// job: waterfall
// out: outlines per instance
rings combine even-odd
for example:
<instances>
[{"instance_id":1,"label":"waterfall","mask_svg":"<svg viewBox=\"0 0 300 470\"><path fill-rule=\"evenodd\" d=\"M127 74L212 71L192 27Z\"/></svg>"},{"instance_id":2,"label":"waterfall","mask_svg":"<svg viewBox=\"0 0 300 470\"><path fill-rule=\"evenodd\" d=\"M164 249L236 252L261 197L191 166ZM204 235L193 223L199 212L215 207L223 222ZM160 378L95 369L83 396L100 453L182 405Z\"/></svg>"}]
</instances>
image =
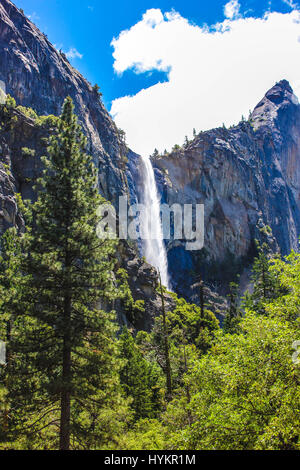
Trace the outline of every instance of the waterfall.
<instances>
[{"instance_id":1,"label":"waterfall","mask_svg":"<svg viewBox=\"0 0 300 470\"><path fill-rule=\"evenodd\" d=\"M159 270L161 277L162 284L169 289L168 263L166 250L163 238L163 233L160 214L160 199L158 193L152 164L149 157L142 157L142 180L143 189L141 197L143 203L145 207L145 211L142 215L142 219L141 223L143 236L141 241L143 253L148 263L152 265Z\"/></svg>"}]
</instances>

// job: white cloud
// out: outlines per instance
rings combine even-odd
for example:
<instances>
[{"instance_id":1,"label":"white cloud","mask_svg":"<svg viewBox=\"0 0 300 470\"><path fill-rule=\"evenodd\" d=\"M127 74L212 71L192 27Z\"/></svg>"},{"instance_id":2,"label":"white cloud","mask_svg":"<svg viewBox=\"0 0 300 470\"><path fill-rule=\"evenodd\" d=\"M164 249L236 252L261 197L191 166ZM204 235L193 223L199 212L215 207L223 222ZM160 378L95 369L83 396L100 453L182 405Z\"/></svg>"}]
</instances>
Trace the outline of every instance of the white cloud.
<instances>
[{"instance_id":1,"label":"white cloud","mask_svg":"<svg viewBox=\"0 0 300 470\"><path fill-rule=\"evenodd\" d=\"M239 14L240 9L240 5L238 1L236 0L230 0L224 7L224 13L225 17L231 19L236 18Z\"/></svg>"},{"instance_id":2,"label":"white cloud","mask_svg":"<svg viewBox=\"0 0 300 470\"><path fill-rule=\"evenodd\" d=\"M300 45L298 38L300 34L300 23L299 12L295 11L285 14L274 12L267 12L263 18L249 18L236 17L231 20L227 18L223 22L211 28L194 25L174 11L164 14L158 9L151 9L144 14L142 20L113 40L114 54L114 68L117 74L133 68L136 74L155 69L168 72L168 81L142 90L134 96L126 96L113 101L111 111L118 126L125 130L130 147L137 152L150 154L156 146L159 150L169 149L176 143L182 144L185 135L191 136L193 127L198 131L222 125L223 121L227 126L239 121L242 114L247 115L250 108L252 109L275 82L285 78L290 81L296 93L300 96L300 71L299 67Z\"/></svg>"},{"instance_id":3,"label":"white cloud","mask_svg":"<svg viewBox=\"0 0 300 470\"><path fill-rule=\"evenodd\" d=\"M71 59L75 59L77 58L82 59L83 55L77 51L77 49L72 47L72 48L68 49L70 50L65 53L65 55L68 57L66 58L73 60Z\"/></svg>"}]
</instances>

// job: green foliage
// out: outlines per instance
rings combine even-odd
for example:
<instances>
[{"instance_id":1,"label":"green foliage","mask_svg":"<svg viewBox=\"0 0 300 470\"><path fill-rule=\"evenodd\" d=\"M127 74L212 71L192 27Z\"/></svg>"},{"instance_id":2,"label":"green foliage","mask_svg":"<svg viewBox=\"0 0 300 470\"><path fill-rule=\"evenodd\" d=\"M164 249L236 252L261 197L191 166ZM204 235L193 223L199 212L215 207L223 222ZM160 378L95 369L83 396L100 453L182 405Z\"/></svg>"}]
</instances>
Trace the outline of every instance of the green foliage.
<instances>
[{"instance_id":1,"label":"green foliage","mask_svg":"<svg viewBox=\"0 0 300 470\"><path fill-rule=\"evenodd\" d=\"M176 304L175 308L167 314L167 321L171 332L171 336L175 341L180 343L183 339L189 343L195 343L202 352L206 352L210 345L215 333L219 327L219 323L215 316L211 311L204 309L203 315L202 315L200 306L186 302L183 298L178 298L177 294L171 294Z\"/></svg>"},{"instance_id":2,"label":"green foliage","mask_svg":"<svg viewBox=\"0 0 300 470\"><path fill-rule=\"evenodd\" d=\"M93 87L93 92L99 97L103 96L102 95L101 90L100 92L100 88L98 84L95 84Z\"/></svg>"},{"instance_id":3,"label":"green foliage","mask_svg":"<svg viewBox=\"0 0 300 470\"><path fill-rule=\"evenodd\" d=\"M41 127L51 129L51 128L55 128L58 124L59 120L59 118L53 115L48 115L44 116L37 116L35 120L35 124Z\"/></svg>"},{"instance_id":4,"label":"green foliage","mask_svg":"<svg viewBox=\"0 0 300 470\"><path fill-rule=\"evenodd\" d=\"M260 314L265 314L265 309L264 305L266 301L273 299L283 294L284 290L280 285L278 277L274 271L270 269L272 263L276 262L277 257L270 252L269 246L265 243L262 245L257 244L258 255L254 260L252 271L253 293L245 298L243 304L244 307L255 311Z\"/></svg>"},{"instance_id":5,"label":"green foliage","mask_svg":"<svg viewBox=\"0 0 300 470\"><path fill-rule=\"evenodd\" d=\"M134 301L130 288L128 284L128 273L123 269L119 269L116 274L117 279L116 280L119 287L119 297L123 302L128 320L134 324L145 311L144 304L144 300L140 300Z\"/></svg>"},{"instance_id":6,"label":"green foliage","mask_svg":"<svg viewBox=\"0 0 300 470\"><path fill-rule=\"evenodd\" d=\"M38 119L38 115L32 108L28 107L20 106L19 104L16 109L21 112L26 116L30 118L35 120Z\"/></svg>"},{"instance_id":7,"label":"green foliage","mask_svg":"<svg viewBox=\"0 0 300 470\"><path fill-rule=\"evenodd\" d=\"M212 312L205 309L202 316L200 307L187 303L184 299L176 297L176 294L172 294L175 305L174 309L166 312L166 324L169 347L169 351L171 372L174 393L181 393L188 394L183 378L184 373L189 369L189 363L204 353L211 347L215 333L219 328L217 319ZM161 315L155 318L153 329L150 334L143 332L139 332L137 336L137 343L146 358L151 361L155 361L162 371L166 376L167 367L165 349L165 331L164 327L163 316Z\"/></svg>"},{"instance_id":8,"label":"green foliage","mask_svg":"<svg viewBox=\"0 0 300 470\"><path fill-rule=\"evenodd\" d=\"M189 339L195 338L193 315L190 307L183 309L186 313L182 315L182 305L177 306L175 320L171 314L172 328L177 331L175 343L171 339L171 349L173 376L178 387L166 410L157 421L141 421L127 434L122 442L123 448L213 450L299 450L300 442L300 370L299 359L293 358L295 340L299 340L300 274L300 255L293 252L283 260L276 256L265 259L265 255L260 248L254 275L258 284L255 289L263 301L252 302L253 311L247 311L245 317L240 317L237 301L237 284L231 284L230 301L230 312L233 318L238 318L238 323L233 330L231 323L228 334L220 329L215 331L212 345L205 354L193 354L190 345L178 340L184 331L190 331ZM150 355L149 341L154 342L155 329L151 334L138 333L137 341L141 348ZM174 368L174 362L181 347L182 353L181 370L180 382ZM264 287L262 279L262 271L266 274Z\"/></svg>"},{"instance_id":9,"label":"green foliage","mask_svg":"<svg viewBox=\"0 0 300 470\"><path fill-rule=\"evenodd\" d=\"M6 98L5 107L8 109L14 109L16 106L16 102L15 100L11 95L7 94Z\"/></svg>"},{"instance_id":10,"label":"green foliage","mask_svg":"<svg viewBox=\"0 0 300 470\"><path fill-rule=\"evenodd\" d=\"M20 240L18 236L15 228L11 228L2 236L1 241L0 272L0 340L6 344L6 366L0 366L0 449L2 441L8 441L9 416L11 415L12 411L9 406L7 398L10 378L10 373L12 365L11 356L11 335L16 313L20 300L20 285L22 281L20 274L21 248Z\"/></svg>"},{"instance_id":11,"label":"green foliage","mask_svg":"<svg viewBox=\"0 0 300 470\"><path fill-rule=\"evenodd\" d=\"M230 285L230 292L228 296L229 298L229 308L227 312L224 320L223 329L225 333L239 333L239 325L242 314L238 304L239 302L238 295L239 287L237 283L232 282Z\"/></svg>"},{"instance_id":12,"label":"green foliage","mask_svg":"<svg viewBox=\"0 0 300 470\"><path fill-rule=\"evenodd\" d=\"M127 328L124 328L119 341L121 356L125 361L120 371L120 375L121 383L127 397L132 398L131 408L133 408L135 420L143 418L154 418L161 407L162 399L159 384L160 373L156 365L146 360L139 349Z\"/></svg>"},{"instance_id":13,"label":"green foliage","mask_svg":"<svg viewBox=\"0 0 300 470\"><path fill-rule=\"evenodd\" d=\"M8 176L11 176L11 172L10 167L8 164L2 163L2 165L5 171Z\"/></svg>"},{"instance_id":14,"label":"green foliage","mask_svg":"<svg viewBox=\"0 0 300 470\"><path fill-rule=\"evenodd\" d=\"M291 357L291 345L295 338L295 329L286 322L276 319L258 317L249 313L240 323L242 335L220 335L213 350L196 364L195 371L192 377L192 386L194 390L190 408L193 421L193 425L182 430L178 429L173 437L176 446L193 449L294 449L298 448L300 426L299 413L297 417L293 410L298 410L300 405L299 382L299 368L293 364Z\"/></svg>"},{"instance_id":15,"label":"green foliage","mask_svg":"<svg viewBox=\"0 0 300 470\"><path fill-rule=\"evenodd\" d=\"M269 273L276 281L276 286L277 290L280 294L276 295L273 299L267 299L264 306L267 315L277 317L289 321L295 322L296 325L300 326L299 308L300 304L300 255L292 250L291 254L284 259L276 258L269 261Z\"/></svg>"},{"instance_id":16,"label":"green foliage","mask_svg":"<svg viewBox=\"0 0 300 470\"><path fill-rule=\"evenodd\" d=\"M181 146L177 144L175 144L172 149L173 150L171 151L177 153L180 149L181 151Z\"/></svg>"},{"instance_id":17,"label":"green foliage","mask_svg":"<svg viewBox=\"0 0 300 470\"><path fill-rule=\"evenodd\" d=\"M159 156L159 152L157 148L155 148L152 155L149 157L156 158Z\"/></svg>"},{"instance_id":18,"label":"green foliage","mask_svg":"<svg viewBox=\"0 0 300 470\"><path fill-rule=\"evenodd\" d=\"M20 280L20 265L21 249L20 240L14 227L6 231L1 239L0 272L0 322L1 327L0 332L0 338L5 342L6 334L6 330L5 326L15 312L19 299L19 290L18 288Z\"/></svg>"},{"instance_id":19,"label":"green foliage","mask_svg":"<svg viewBox=\"0 0 300 470\"><path fill-rule=\"evenodd\" d=\"M271 235L272 233L272 228L271 230L270 226L266 225L265 224L261 230L265 235Z\"/></svg>"},{"instance_id":20,"label":"green foliage","mask_svg":"<svg viewBox=\"0 0 300 470\"><path fill-rule=\"evenodd\" d=\"M143 419L135 423L128 433L121 437L119 442L121 450L159 450L166 449L165 444L167 440L165 435L166 429L163 425L161 421L157 419Z\"/></svg>"},{"instance_id":21,"label":"green foliage","mask_svg":"<svg viewBox=\"0 0 300 470\"><path fill-rule=\"evenodd\" d=\"M25 157L34 157L36 152L35 151L34 149L26 148L28 147L23 147L22 150L22 155Z\"/></svg>"}]
</instances>

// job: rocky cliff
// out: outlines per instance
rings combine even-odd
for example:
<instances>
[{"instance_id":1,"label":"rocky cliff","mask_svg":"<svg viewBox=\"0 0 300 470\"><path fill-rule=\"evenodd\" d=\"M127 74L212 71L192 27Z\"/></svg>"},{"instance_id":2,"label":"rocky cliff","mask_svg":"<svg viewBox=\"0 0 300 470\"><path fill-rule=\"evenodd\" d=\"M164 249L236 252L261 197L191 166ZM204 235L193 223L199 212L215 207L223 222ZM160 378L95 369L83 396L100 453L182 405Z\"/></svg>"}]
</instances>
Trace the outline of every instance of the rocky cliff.
<instances>
[{"instance_id":1,"label":"rocky cliff","mask_svg":"<svg viewBox=\"0 0 300 470\"><path fill-rule=\"evenodd\" d=\"M194 273L202 272L203 277L210 283L219 289L247 264L251 262L254 252L254 239L262 240L267 239L273 245L273 249L279 248L284 255L292 249L298 250L298 238L300 234L300 106L288 82L283 80L269 90L250 116L248 121L244 120L230 129L220 128L201 133L183 147L167 155L156 157L154 161L157 180L163 200L169 204L178 203L205 204L205 247L199 252L185 251L185 240L171 241L168 245L169 267L175 289L182 294L187 293L192 282ZM270 234L269 226L274 237Z\"/></svg>"},{"instance_id":2,"label":"rocky cliff","mask_svg":"<svg viewBox=\"0 0 300 470\"><path fill-rule=\"evenodd\" d=\"M7 93L11 94L16 99L17 104L33 108L40 115L59 115L63 101L68 94L74 101L76 111L89 141L89 150L94 156L95 162L99 169L99 187L102 194L108 199L115 202L119 194L125 193L127 189L126 175L124 169L127 150L115 124L106 110L97 91L77 70L73 68L64 54L56 50L43 33L9 0L1 0L0 5L0 80L5 83Z\"/></svg>"}]
</instances>

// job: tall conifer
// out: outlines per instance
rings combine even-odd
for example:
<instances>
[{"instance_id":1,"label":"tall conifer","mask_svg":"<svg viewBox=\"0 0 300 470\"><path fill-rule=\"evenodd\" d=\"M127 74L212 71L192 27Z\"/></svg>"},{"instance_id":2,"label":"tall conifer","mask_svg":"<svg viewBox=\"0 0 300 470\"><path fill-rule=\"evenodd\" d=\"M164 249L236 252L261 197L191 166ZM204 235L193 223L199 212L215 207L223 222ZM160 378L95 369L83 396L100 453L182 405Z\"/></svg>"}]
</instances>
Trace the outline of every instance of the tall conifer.
<instances>
[{"instance_id":1,"label":"tall conifer","mask_svg":"<svg viewBox=\"0 0 300 470\"><path fill-rule=\"evenodd\" d=\"M96 169L90 156L85 153L86 140L77 121L72 100L68 97L64 103L63 110L48 149L48 156L43 158L45 169L42 177L38 181L38 200L25 210L26 232L23 237L24 253L22 268L24 279L19 314L16 321L12 348L15 354L14 384L9 391L9 398L17 409L12 427L29 440L39 437L40 441L37 446L59 447L62 451L72 448L98 448L104 445L117 434L122 414L127 409L121 397L118 374L119 362L115 341L114 315L104 310L103 305L110 305L118 294L113 282L115 241L99 239L96 234L96 227L99 220L97 209L103 201L98 193ZM49 435L45 443L43 436L46 431Z\"/></svg>"}]
</instances>

